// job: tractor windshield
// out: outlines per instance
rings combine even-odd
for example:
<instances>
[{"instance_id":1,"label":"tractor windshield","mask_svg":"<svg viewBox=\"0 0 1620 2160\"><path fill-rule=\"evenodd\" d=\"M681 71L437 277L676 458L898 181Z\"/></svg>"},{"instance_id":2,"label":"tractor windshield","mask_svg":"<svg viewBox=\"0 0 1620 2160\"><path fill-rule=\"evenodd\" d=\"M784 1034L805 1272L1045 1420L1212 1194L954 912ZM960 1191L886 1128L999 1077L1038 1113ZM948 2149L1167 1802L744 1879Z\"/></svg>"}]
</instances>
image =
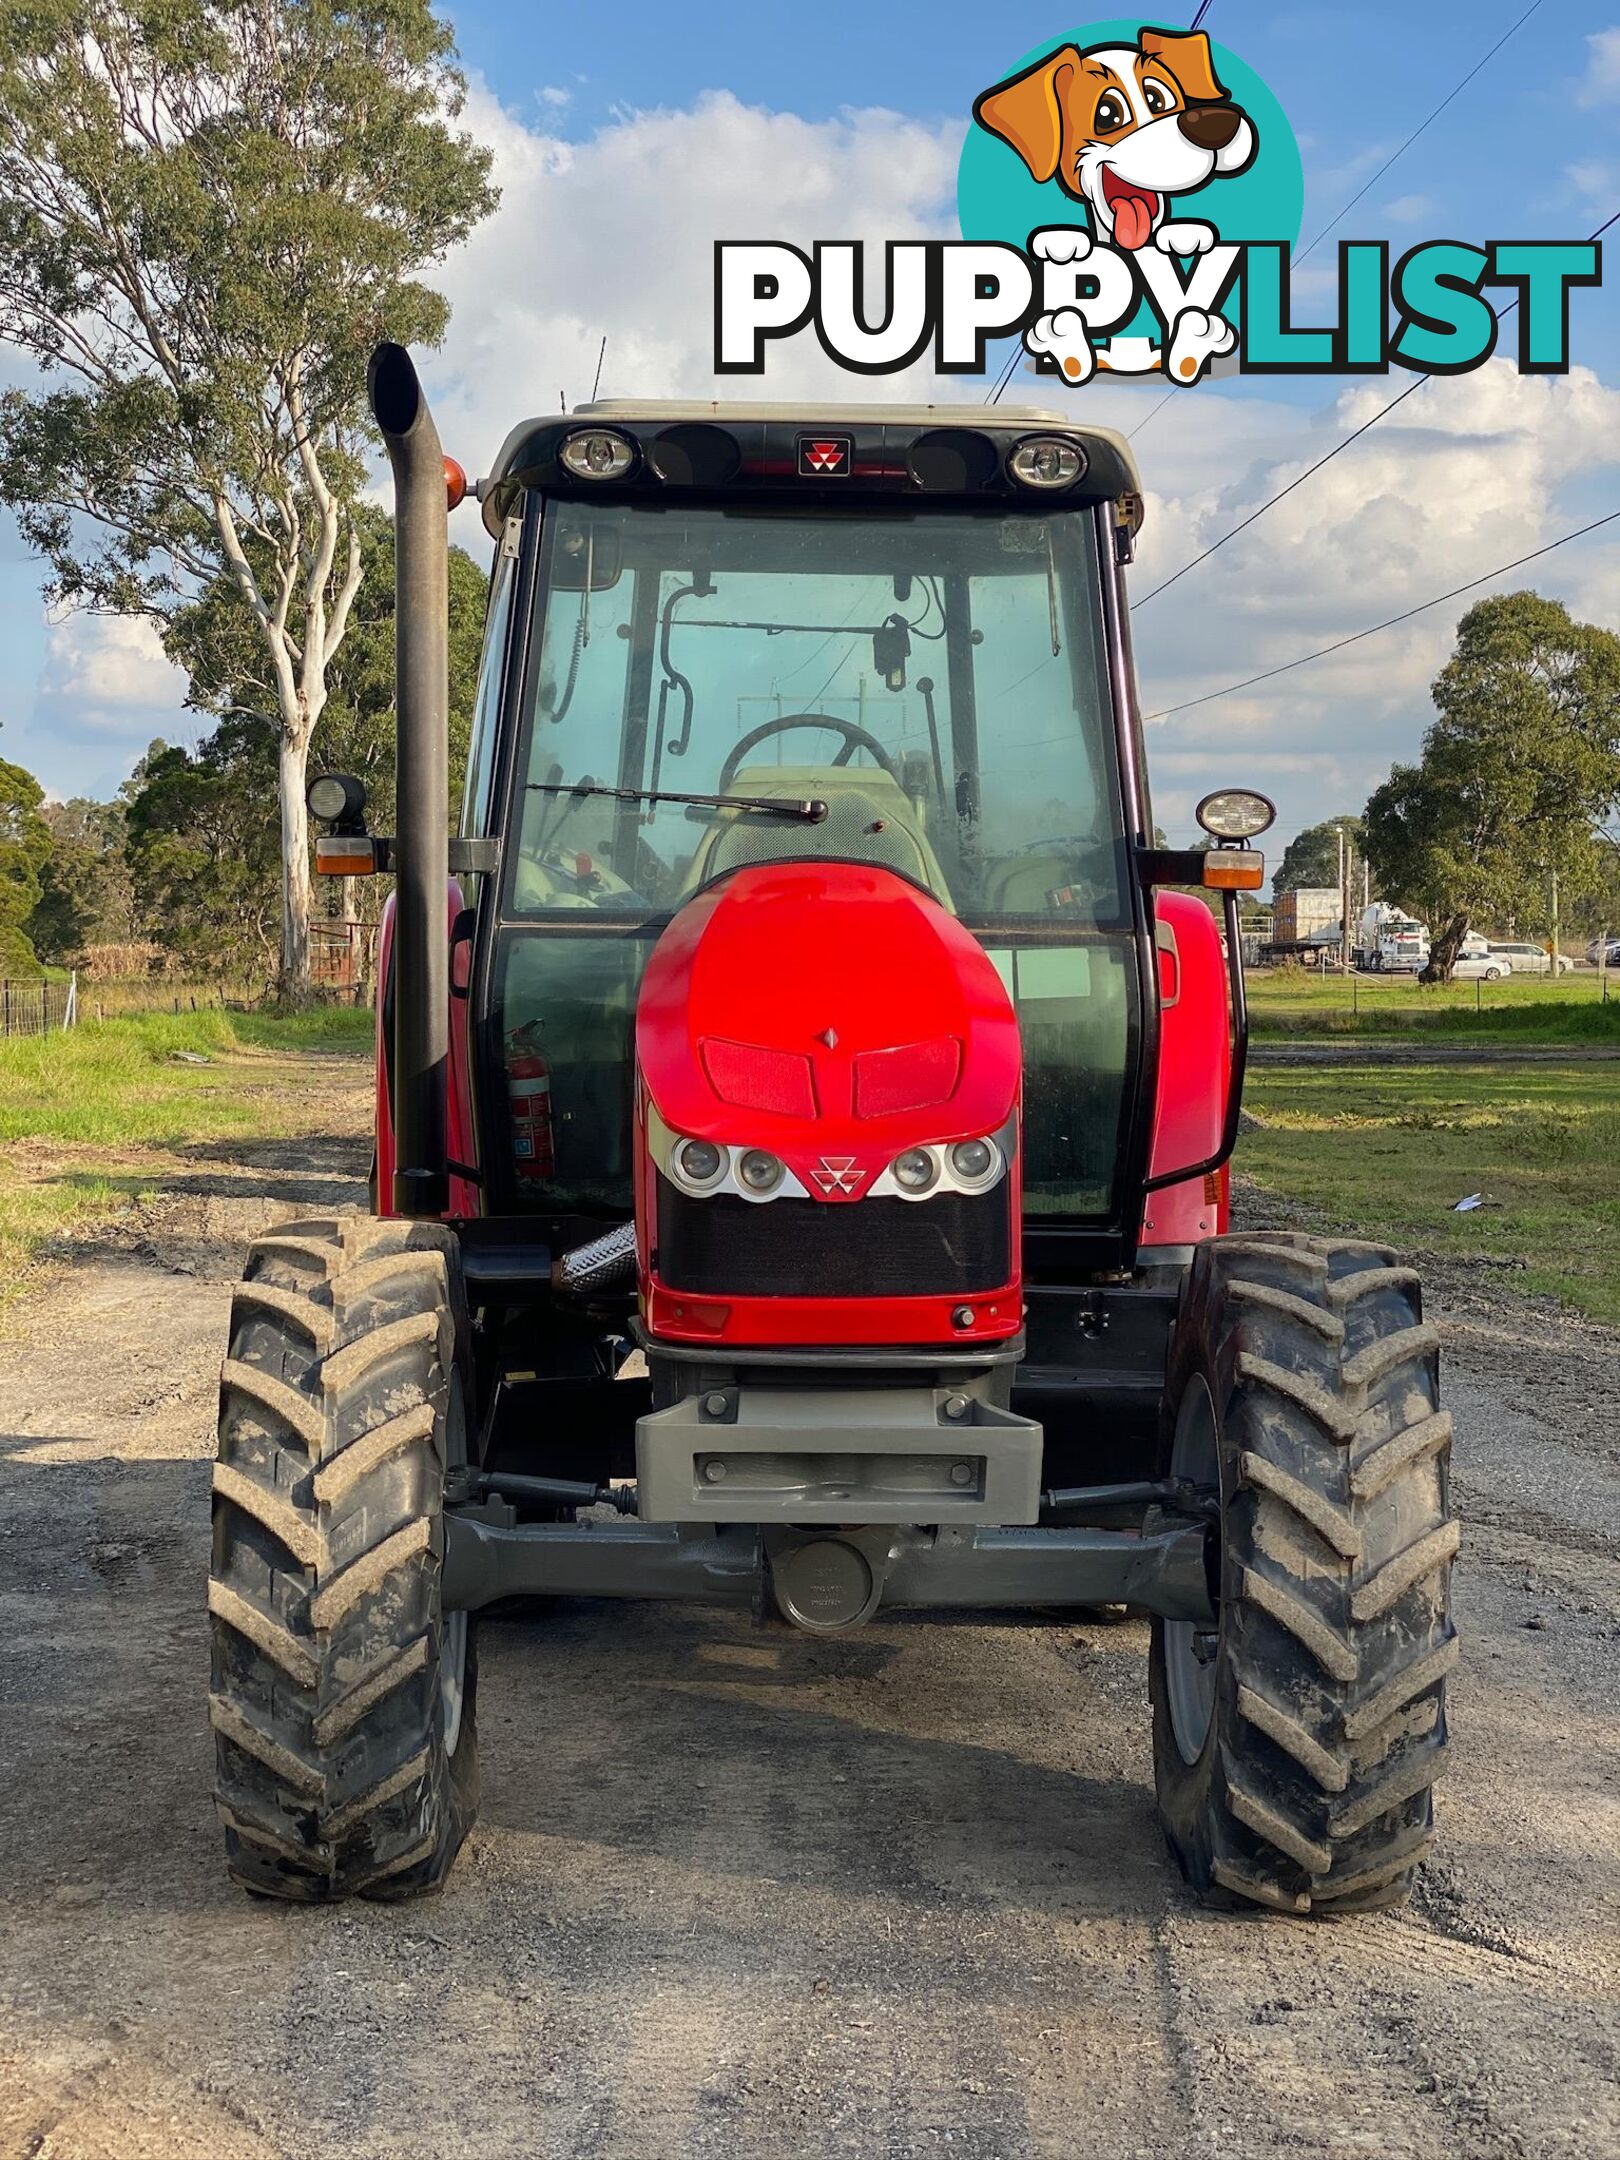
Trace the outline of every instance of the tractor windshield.
<instances>
[{"instance_id":1,"label":"tractor windshield","mask_svg":"<svg viewBox=\"0 0 1620 2160\"><path fill-rule=\"evenodd\" d=\"M1123 854L1097 618L1094 526L1088 514L793 514L558 503L549 507L520 847L516 910L667 914L703 885L745 862L807 854L878 861L920 884L977 927L1009 919L1111 924L1120 919ZM585 786L654 793L818 797L829 813L816 829L732 809L587 796Z\"/></svg>"},{"instance_id":2,"label":"tractor windshield","mask_svg":"<svg viewBox=\"0 0 1620 2160\"><path fill-rule=\"evenodd\" d=\"M557 1193L594 1205L618 1198L625 1159L607 1130L625 1121L608 1073L624 1053L641 963L664 922L695 892L744 864L811 857L878 862L927 890L986 943L1018 1006L1026 1047L1026 1205L1036 1212L1099 1214L1112 1189L1132 996L1124 821L1103 641L1096 523L1090 510L679 508L546 502L538 594L529 636L505 889L504 1027L510 1036L544 1013L558 1126ZM577 1180L564 1177L566 1072L578 1051ZM765 798L826 806L815 819L760 808ZM751 803L646 799L652 796L748 797Z\"/></svg>"}]
</instances>

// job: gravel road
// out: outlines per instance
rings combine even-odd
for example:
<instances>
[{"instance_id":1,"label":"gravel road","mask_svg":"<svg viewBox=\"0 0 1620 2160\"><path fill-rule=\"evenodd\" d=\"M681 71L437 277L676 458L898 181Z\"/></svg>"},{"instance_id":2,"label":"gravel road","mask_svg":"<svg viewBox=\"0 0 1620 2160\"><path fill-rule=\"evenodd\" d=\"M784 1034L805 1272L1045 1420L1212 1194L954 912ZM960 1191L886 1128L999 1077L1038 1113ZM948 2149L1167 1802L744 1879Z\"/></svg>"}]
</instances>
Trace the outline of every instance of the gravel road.
<instances>
[{"instance_id":1,"label":"gravel road","mask_svg":"<svg viewBox=\"0 0 1620 2160\"><path fill-rule=\"evenodd\" d=\"M165 1185L8 1310L0 1367L9 1407L0 1455L0 2156L52 2160L719 2160L855 2160L1321 2156L1602 2160L1620 2152L1620 1463L1620 1339L1461 1280L1440 1285L1465 1546L1457 1583L1466 1659L1453 1693L1454 1765L1442 1793L1442 1852L1403 1914L1332 1923L1209 1915L1186 1899L1152 1820L1144 1627L888 1620L848 1639L818 1641L698 1610L576 1605L483 1628L484 1816L444 1897L414 1908L287 1909L250 1902L225 1882L211 1804L203 1596L214 1383L241 1242L270 1218L361 1197L366 1076L352 1060L310 1060L306 1142L202 1147L156 1165Z\"/></svg>"}]
</instances>

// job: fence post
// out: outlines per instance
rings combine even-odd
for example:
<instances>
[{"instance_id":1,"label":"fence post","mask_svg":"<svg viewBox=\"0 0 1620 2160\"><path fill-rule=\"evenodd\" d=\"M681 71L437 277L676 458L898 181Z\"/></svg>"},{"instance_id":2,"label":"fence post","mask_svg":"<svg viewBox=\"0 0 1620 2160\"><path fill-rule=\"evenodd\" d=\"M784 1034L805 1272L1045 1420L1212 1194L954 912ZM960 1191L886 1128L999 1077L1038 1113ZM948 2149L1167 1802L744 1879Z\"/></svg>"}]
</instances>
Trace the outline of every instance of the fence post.
<instances>
[{"instance_id":1,"label":"fence post","mask_svg":"<svg viewBox=\"0 0 1620 2160\"><path fill-rule=\"evenodd\" d=\"M77 974L75 968L70 973L62 1025L64 1032L77 1024Z\"/></svg>"},{"instance_id":2,"label":"fence post","mask_svg":"<svg viewBox=\"0 0 1620 2160\"><path fill-rule=\"evenodd\" d=\"M9 1038L12 1032L11 987L9 979L4 982L4 1035Z\"/></svg>"}]
</instances>

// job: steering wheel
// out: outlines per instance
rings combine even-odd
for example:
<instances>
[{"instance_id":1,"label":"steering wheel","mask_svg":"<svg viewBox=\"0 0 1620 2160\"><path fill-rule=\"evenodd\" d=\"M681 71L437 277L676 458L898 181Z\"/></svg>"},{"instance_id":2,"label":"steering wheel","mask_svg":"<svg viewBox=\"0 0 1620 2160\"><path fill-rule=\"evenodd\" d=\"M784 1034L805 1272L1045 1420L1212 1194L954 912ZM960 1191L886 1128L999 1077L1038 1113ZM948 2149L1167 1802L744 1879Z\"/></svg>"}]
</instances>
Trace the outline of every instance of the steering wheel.
<instances>
[{"instance_id":1,"label":"steering wheel","mask_svg":"<svg viewBox=\"0 0 1620 2160\"><path fill-rule=\"evenodd\" d=\"M748 754L768 739L798 727L813 727L832 731L843 737L843 746L831 761L836 766L847 766L857 749L865 749L884 772L898 783L899 776L887 752L871 734L857 725L841 718L820 712L804 712L771 719L751 729L736 743L725 760L716 784L716 793L724 794L729 792Z\"/></svg>"}]
</instances>

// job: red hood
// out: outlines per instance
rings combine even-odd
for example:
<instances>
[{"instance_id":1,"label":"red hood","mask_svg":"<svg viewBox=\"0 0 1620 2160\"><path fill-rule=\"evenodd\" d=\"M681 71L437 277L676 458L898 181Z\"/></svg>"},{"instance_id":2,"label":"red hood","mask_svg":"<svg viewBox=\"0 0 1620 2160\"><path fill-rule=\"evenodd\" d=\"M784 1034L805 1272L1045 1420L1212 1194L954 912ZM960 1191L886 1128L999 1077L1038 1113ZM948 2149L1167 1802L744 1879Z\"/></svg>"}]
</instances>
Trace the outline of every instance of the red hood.
<instances>
[{"instance_id":1,"label":"red hood","mask_svg":"<svg viewBox=\"0 0 1620 2160\"><path fill-rule=\"evenodd\" d=\"M845 863L758 865L733 874L684 907L660 939L645 973L637 1013L637 1055L648 1094L667 1124L682 1135L771 1148L804 1180L825 1155L853 1157L865 1172L850 1199L902 1148L919 1141L944 1142L996 1132L1016 1107L1022 1061L1016 1020L1002 981L978 942L926 894L885 869Z\"/></svg>"}]
</instances>

